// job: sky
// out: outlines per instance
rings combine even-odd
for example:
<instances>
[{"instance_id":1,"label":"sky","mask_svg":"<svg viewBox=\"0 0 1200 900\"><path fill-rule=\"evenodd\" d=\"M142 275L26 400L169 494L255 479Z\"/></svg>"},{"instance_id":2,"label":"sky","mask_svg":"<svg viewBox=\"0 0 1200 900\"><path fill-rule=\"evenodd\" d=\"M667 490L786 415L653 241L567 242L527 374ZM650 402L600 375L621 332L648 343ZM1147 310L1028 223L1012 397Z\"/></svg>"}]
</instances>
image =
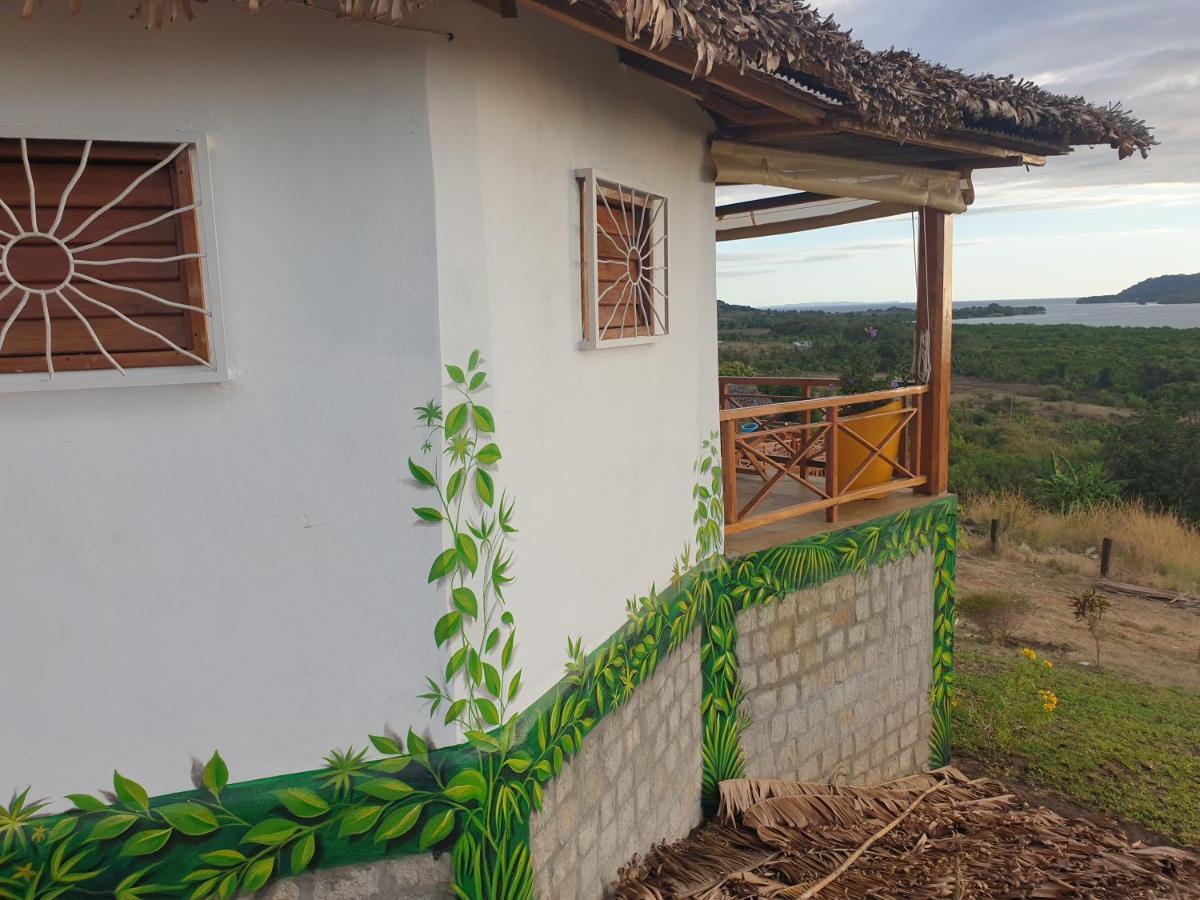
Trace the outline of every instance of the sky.
<instances>
[{"instance_id":1,"label":"sky","mask_svg":"<svg viewBox=\"0 0 1200 900\"><path fill-rule=\"evenodd\" d=\"M1019 75L1055 92L1083 96L1100 105L1118 101L1152 126L1160 143L1144 161L1139 155L1120 161L1110 147L1078 148L1068 157L1048 158L1045 168L980 170L973 174L977 200L967 213L955 218L954 296L962 300L1052 298L1111 293L1153 275L1200 271L1200 0L849 0L816 0L816 6L872 49L908 48L931 60L968 71ZM762 306L812 301L911 300L914 296L912 224L906 216L803 233L718 244L718 296L726 302ZM745 198L747 189L719 189L718 203Z\"/></svg>"}]
</instances>

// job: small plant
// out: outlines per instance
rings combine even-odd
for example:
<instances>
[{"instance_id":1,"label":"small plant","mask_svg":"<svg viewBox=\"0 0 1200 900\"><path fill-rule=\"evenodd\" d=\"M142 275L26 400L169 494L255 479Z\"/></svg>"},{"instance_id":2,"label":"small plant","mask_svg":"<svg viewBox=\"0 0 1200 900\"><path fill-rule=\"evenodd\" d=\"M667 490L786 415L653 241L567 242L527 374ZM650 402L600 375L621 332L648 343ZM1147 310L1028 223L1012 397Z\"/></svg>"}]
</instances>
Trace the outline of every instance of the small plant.
<instances>
[{"instance_id":1,"label":"small plant","mask_svg":"<svg viewBox=\"0 0 1200 900\"><path fill-rule=\"evenodd\" d=\"M839 393L843 395L869 393L899 387L902 383L901 376L885 364L877 344L872 343L876 337L869 328L866 333L867 342L853 344L845 351L839 371ZM884 405L888 400L848 405L842 408L842 414L852 415L869 411Z\"/></svg>"},{"instance_id":2,"label":"small plant","mask_svg":"<svg viewBox=\"0 0 1200 900\"><path fill-rule=\"evenodd\" d=\"M1053 471L1049 476L1036 478L1034 485L1036 498L1043 506L1067 515L1083 512L1091 512L1099 506L1116 502L1123 486L1121 482L1111 480L1105 474L1101 463L1092 463L1076 466L1070 460L1055 453L1053 457Z\"/></svg>"},{"instance_id":3,"label":"small plant","mask_svg":"<svg viewBox=\"0 0 1200 900\"><path fill-rule=\"evenodd\" d=\"M1060 702L1056 691L1054 667L1050 660L1040 657L1035 650L1025 647L1018 651L1018 664L1005 666L996 676L996 692L986 698L965 690L959 691L954 704L956 715L964 718L969 724L970 730L986 735L989 751L999 759L1006 759L1012 756L1026 734L1049 724Z\"/></svg>"},{"instance_id":4,"label":"small plant","mask_svg":"<svg viewBox=\"0 0 1200 900\"><path fill-rule=\"evenodd\" d=\"M958 599L958 612L979 629L986 640L997 643L1009 643L1032 610L1032 604L1028 597L1016 593L997 591L969 593Z\"/></svg>"},{"instance_id":5,"label":"small plant","mask_svg":"<svg viewBox=\"0 0 1200 900\"><path fill-rule=\"evenodd\" d=\"M1101 646L1103 638L1107 636L1108 626L1105 616L1113 604L1106 596L1094 589L1090 589L1070 596L1069 601L1075 620L1086 624L1095 646L1096 666L1099 670L1101 664Z\"/></svg>"}]
</instances>

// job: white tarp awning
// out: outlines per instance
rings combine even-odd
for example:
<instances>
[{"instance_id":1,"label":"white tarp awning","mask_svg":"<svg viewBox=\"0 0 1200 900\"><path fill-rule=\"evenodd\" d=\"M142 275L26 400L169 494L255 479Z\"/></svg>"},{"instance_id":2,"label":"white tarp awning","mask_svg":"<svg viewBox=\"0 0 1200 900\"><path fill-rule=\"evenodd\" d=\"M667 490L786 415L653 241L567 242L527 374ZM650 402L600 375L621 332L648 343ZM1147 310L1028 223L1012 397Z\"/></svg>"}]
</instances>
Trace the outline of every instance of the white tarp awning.
<instances>
[{"instance_id":1,"label":"white tarp awning","mask_svg":"<svg viewBox=\"0 0 1200 900\"><path fill-rule=\"evenodd\" d=\"M737 215L718 219L718 239L785 233L893 215L927 206L949 213L964 213L974 196L970 181L958 172L892 164L784 150L726 141L713 141L711 152L719 184L767 185L826 196L823 209L808 201L791 207L777 206L770 211L742 212Z\"/></svg>"}]
</instances>

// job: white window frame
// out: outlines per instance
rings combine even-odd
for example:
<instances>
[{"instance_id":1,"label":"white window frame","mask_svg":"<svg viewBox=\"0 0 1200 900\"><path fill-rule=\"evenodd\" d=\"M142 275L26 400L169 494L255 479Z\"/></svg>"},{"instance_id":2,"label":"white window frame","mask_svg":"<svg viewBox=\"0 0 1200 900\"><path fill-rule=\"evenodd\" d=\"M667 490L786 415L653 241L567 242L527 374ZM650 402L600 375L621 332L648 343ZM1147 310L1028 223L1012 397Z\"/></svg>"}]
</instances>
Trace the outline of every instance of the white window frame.
<instances>
[{"instance_id":1,"label":"white window frame","mask_svg":"<svg viewBox=\"0 0 1200 900\"><path fill-rule=\"evenodd\" d=\"M580 349L604 349L661 342L670 336L669 269L669 202L666 195L593 168L581 168L574 172L580 192L580 226L582 233L582 295L580 304L581 318L579 323ZM652 249L656 247L654 261L658 263L651 273L651 322L659 321L652 333L601 340L599 322L601 292L599 288L599 264L597 242L597 220L598 182L619 190L632 192L631 203L640 195L659 205L651 221Z\"/></svg>"},{"instance_id":2,"label":"white window frame","mask_svg":"<svg viewBox=\"0 0 1200 900\"><path fill-rule=\"evenodd\" d=\"M230 378L225 348L219 268L207 136L205 132L164 128L152 131L124 129L37 128L5 127L0 137L12 139L80 141L87 140L166 144L187 143L196 199L199 205L195 212L203 255L200 260L204 289L204 307L208 313L208 336L211 366L189 365L127 368L124 374L114 369L104 369L55 372L52 378L46 372L0 373L0 394L21 392L131 386L164 385L226 382Z\"/></svg>"}]
</instances>

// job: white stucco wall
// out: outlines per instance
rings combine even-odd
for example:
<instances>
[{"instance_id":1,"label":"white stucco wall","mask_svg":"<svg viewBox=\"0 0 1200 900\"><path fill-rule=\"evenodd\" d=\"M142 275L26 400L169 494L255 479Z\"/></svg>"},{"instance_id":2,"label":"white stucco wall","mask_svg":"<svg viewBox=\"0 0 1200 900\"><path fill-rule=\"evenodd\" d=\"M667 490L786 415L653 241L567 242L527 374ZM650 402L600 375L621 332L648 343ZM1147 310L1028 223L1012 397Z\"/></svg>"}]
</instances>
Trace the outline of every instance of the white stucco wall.
<instances>
[{"instance_id":1,"label":"white stucco wall","mask_svg":"<svg viewBox=\"0 0 1200 900\"><path fill-rule=\"evenodd\" d=\"M507 594L522 638L519 660L525 671L524 702L530 702L562 676L567 636L582 636L590 649L625 621L625 598L667 581L672 559L693 536L691 490L700 438L716 427L717 393L713 218L713 189L704 166L710 122L693 101L619 63L616 49L522 8L517 20L503 20L470 3L448 1L412 21L453 30L454 42L429 44L429 90L437 197L443 356L461 360L476 346L483 348L495 387L491 401L503 450L502 479L516 496L519 533L514 544L518 580ZM590 351L578 350L580 294L578 199L573 171L590 166L668 197L671 337L657 344Z\"/></svg>"},{"instance_id":2,"label":"white stucco wall","mask_svg":"<svg viewBox=\"0 0 1200 900\"><path fill-rule=\"evenodd\" d=\"M208 132L231 377L230 383L0 395L0 589L3 599L1 790L32 783L38 796L110 786L114 766L156 792L188 787L189 758L221 749L236 779L314 768L329 747L361 741L384 725L428 721L414 695L435 661L428 635L438 611L424 578L438 535L409 527L415 491L406 485L402 454L412 439L410 407L439 388L433 202L423 68L425 36L378 28L348 29L325 17L281 4L256 17L230 2L205 5L194 22L149 34L127 18L129 4L105 2L70 20L63 4L49 4L28 25L9 9L0 20L0 45L7 88L0 97L4 133L59 126Z\"/></svg>"},{"instance_id":3,"label":"white stucco wall","mask_svg":"<svg viewBox=\"0 0 1200 900\"><path fill-rule=\"evenodd\" d=\"M716 425L716 343L712 188L703 165L708 122L691 101L617 63L615 50L529 12L504 21L463 0L444 0L410 22L455 31L453 43L426 33L345 25L290 5L276 4L254 17L235 4L208 4L193 22L149 35L108 6L72 20L47 8L30 24L0 19L0 45L8 78L0 106L6 131L57 126L205 131L209 139L230 382L0 395L0 567L4 572L0 789L32 783L38 796L106 786L116 766L155 793L186 788L189 760L220 748L237 780L312 768L329 748L361 742L386 722L401 730L430 722L414 696L440 664L430 634L446 600L424 580L439 545L437 529L413 527L410 507L419 501L402 462L418 443L411 408L441 390L441 364L483 349L504 458L498 481L517 497L516 582L507 593L519 626L527 703L560 677L568 635L593 646L622 624L626 597L667 580L671 559L692 536L690 493L698 441ZM670 201L671 336L656 345L594 351L577 350L579 294L577 167L594 167L662 192Z\"/></svg>"}]
</instances>

